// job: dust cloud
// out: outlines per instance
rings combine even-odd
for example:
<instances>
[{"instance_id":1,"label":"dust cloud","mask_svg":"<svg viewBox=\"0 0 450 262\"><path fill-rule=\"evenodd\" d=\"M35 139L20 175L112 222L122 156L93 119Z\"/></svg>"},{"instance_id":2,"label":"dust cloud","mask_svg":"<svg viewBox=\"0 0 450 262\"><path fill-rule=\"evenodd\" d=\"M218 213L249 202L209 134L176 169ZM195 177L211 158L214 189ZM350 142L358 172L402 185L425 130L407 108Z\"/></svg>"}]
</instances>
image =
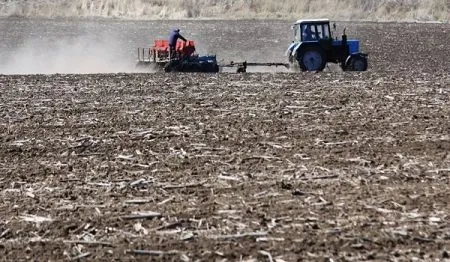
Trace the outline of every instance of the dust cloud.
<instances>
[{"instance_id":1,"label":"dust cloud","mask_svg":"<svg viewBox=\"0 0 450 262\"><path fill-rule=\"evenodd\" d=\"M84 73L108 73L131 72L138 72L143 71L136 68L134 56L128 56L127 52L123 52L123 46L117 41L117 37L104 35L97 37L79 37L72 39L60 39L56 40L52 39L32 38L25 41L22 44L7 51L7 57L0 65L0 73L5 74L34 74L73 73L83 74Z\"/></svg>"}]
</instances>

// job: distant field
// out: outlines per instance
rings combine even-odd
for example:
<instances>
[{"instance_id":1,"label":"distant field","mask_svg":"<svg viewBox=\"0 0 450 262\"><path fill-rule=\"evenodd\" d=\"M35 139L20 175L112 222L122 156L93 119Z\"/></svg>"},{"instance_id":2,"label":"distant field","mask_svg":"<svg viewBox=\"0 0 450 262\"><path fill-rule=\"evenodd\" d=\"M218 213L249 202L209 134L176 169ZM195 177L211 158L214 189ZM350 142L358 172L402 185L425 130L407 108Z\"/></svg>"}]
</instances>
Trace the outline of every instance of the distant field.
<instances>
[{"instance_id":1,"label":"distant field","mask_svg":"<svg viewBox=\"0 0 450 262\"><path fill-rule=\"evenodd\" d=\"M159 19L210 18L240 19L257 18L270 18L293 19L303 17L327 17L339 20L405 21L449 21L450 2L446 0L333 0L318 0L314 1L308 0L187 0L103 0L96 1L80 0L71 1L67 0L56 1L42 0L19 1L15 0L3 0L0 4L0 16L49 17L112 17L136 19Z\"/></svg>"}]
</instances>

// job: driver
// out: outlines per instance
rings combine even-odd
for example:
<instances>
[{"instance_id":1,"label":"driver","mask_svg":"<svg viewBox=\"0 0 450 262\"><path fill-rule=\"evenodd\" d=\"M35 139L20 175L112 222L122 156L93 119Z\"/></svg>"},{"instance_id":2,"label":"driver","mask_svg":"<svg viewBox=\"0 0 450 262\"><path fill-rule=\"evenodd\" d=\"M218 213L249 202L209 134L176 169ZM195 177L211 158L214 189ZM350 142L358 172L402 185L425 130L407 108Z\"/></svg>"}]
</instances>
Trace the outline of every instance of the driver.
<instances>
[{"instance_id":1,"label":"driver","mask_svg":"<svg viewBox=\"0 0 450 262\"><path fill-rule=\"evenodd\" d=\"M303 41L310 41L314 40L314 38L313 33L311 29L311 25L306 25L304 30L303 33Z\"/></svg>"},{"instance_id":2,"label":"driver","mask_svg":"<svg viewBox=\"0 0 450 262\"><path fill-rule=\"evenodd\" d=\"M180 29L177 28L172 30L169 36L169 56L171 59L174 54L175 54L177 41L179 39L183 40L184 42L188 41L180 34Z\"/></svg>"}]
</instances>

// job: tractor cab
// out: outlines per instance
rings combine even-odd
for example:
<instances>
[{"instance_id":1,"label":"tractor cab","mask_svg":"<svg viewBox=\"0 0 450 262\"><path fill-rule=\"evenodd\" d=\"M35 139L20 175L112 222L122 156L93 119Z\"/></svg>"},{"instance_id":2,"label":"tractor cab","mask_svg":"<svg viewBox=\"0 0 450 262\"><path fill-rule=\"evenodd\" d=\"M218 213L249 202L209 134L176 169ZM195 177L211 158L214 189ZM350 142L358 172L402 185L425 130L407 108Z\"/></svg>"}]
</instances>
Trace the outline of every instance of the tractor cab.
<instances>
[{"instance_id":1,"label":"tractor cab","mask_svg":"<svg viewBox=\"0 0 450 262\"><path fill-rule=\"evenodd\" d=\"M329 19L318 19L316 20L300 20L293 26L294 30L294 42L302 42L313 41L326 40L331 39Z\"/></svg>"},{"instance_id":2,"label":"tractor cab","mask_svg":"<svg viewBox=\"0 0 450 262\"><path fill-rule=\"evenodd\" d=\"M295 22L293 26L294 34L294 40L287 50L289 61L292 67L298 67L303 71L322 71L328 62L340 64L341 68L346 71L363 71L367 70L367 55L360 52L359 47L359 40L347 40L345 33L345 28L341 40L333 39L330 28L330 21L327 19L312 19L308 20L299 20Z\"/></svg>"}]
</instances>

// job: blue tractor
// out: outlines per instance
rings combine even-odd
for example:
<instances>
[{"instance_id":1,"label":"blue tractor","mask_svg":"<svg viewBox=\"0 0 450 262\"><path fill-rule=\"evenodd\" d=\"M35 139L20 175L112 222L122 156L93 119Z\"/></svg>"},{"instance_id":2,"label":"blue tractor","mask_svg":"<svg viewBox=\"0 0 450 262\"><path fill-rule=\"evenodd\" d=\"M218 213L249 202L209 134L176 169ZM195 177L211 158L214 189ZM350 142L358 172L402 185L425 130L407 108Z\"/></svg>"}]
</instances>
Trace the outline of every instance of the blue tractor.
<instances>
[{"instance_id":1,"label":"blue tractor","mask_svg":"<svg viewBox=\"0 0 450 262\"><path fill-rule=\"evenodd\" d=\"M366 71L368 66L367 54L360 52L360 44L359 40L348 40L344 30L341 40L333 39L330 28L330 21L327 19L314 19L312 20L299 20L293 25L294 33L294 40L287 50L290 66L294 68L300 68L301 71L322 71L328 62L339 64L344 71Z\"/></svg>"}]
</instances>

